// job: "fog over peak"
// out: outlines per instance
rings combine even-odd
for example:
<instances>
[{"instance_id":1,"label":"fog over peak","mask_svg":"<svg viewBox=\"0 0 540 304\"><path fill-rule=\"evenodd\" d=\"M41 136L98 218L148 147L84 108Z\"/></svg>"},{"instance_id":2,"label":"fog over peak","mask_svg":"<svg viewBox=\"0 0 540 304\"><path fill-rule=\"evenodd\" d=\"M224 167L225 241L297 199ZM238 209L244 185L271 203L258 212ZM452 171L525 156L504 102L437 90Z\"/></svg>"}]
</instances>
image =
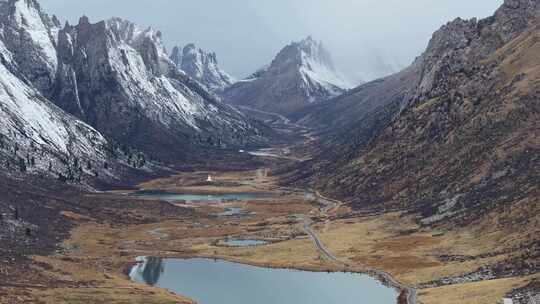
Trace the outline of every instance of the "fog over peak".
<instances>
[{"instance_id":1,"label":"fog over peak","mask_svg":"<svg viewBox=\"0 0 540 304\"><path fill-rule=\"evenodd\" d=\"M42 6L50 13L56 14L62 21L66 18L74 24L84 13L92 22L116 16L162 31L164 43L171 49L175 45L184 45L191 42L204 49L216 52L221 66L228 72L237 78L245 77L271 61L277 52L292 41L299 41L311 35L315 40L321 41L332 54L336 67L354 83L373 79L396 71L408 65L423 51L434 31L447 22L457 17L468 18L490 16L504 0L414 0L410 1L394 0L278 0L270 1L248 0L223 1L213 0L186 1L168 0L111 0L40 0Z\"/></svg>"}]
</instances>

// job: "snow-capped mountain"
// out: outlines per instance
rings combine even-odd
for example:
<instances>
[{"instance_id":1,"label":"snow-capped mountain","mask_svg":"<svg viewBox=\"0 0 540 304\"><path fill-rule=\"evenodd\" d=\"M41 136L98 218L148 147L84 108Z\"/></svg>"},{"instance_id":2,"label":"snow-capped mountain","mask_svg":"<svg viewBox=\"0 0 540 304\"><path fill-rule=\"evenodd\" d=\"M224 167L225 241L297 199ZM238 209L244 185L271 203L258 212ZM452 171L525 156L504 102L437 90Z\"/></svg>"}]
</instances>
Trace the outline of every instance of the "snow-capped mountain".
<instances>
[{"instance_id":1,"label":"snow-capped mountain","mask_svg":"<svg viewBox=\"0 0 540 304\"><path fill-rule=\"evenodd\" d=\"M351 86L339 75L334 66L330 55L321 42L315 41L311 36L299 42L294 42L282 49L269 66L262 69L248 78L235 84L226 90L223 95L225 101L231 104L247 106L288 115L311 103L327 100L343 93Z\"/></svg>"},{"instance_id":2,"label":"snow-capped mountain","mask_svg":"<svg viewBox=\"0 0 540 304\"><path fill-rule=\"evenodd\" d=\"M182 49L178 46L173 48L170 58L176 65L180 69L186 73L187 75L203 84L212 91L216 92L220 92L235 82L234 78L232 77L219 67L216 54L215 52L208 52L197 47L193 44L189 44Z\"/></svg>"},{"instance_id":3,"label":"snow-capped mountain","mask_svg":"<svg viewBox=\"0 0 540 304\"><path fill-rule=\"evenodd\" d=\"M187 149L186 145L223 146L241 145L259 140L259 130L245 117L231 107L220 102L202 86L178 69L167 53L161 41L161 33L151 28L143 29L128 21L117 18L92 24L84 16L76 26L67 25L59 32L58 51L60 60L58 72L58 88L52 99L65 109L83 118L105 134L121 142L129 142L148 150L163 149L163 145L168 146L165 150L185 153Z\"/></svg>"},{"instance_id":4,"label":"snow-capped mountain","mask_svg":"<svg viewBox=\"0 0 540 304\"><path fill-rule=\"evenodd\" d=\"M161 41L161 32L149 28L143 29L130 22L116 18L91 24L86 17L81 18L79 24L61 26L57 18L45 14L36 0L0 0L0 164L14 168L76 179L85 173L102 178L115 175L111 167L123 164L138 168L145 163L143 152L162 159L178 160L193 154L205 147L232 147L248 145L264 140L257 122L252 121L230 106L222 103L202 85L178 69L167 53ZM125 154L118 155L121 149Z\"/></svg>"},{"instance_id":5,"label":"snow-capped mountain","mask_svg":"<svg viewBox=\"0 0 540 304\"><path fill-rule=\"evenodd\" d=\"M220 102L216 96L176 67L163 45L161 32L148 28L141 28L131 22L117 18L90 24L88 17L82 17L77 25L66 24L62 28L57 18L45 15L36 0L0 0L2 32L5 49L9 50L22 80L59 107L89 124L110 139L155 154L167 154L162 157L181 157L200 147L233 147L259 142L262 138L258 125L230 106ZM210 61L215 62L215 56L210 56ZM190 57L186 48L185 59Z\"/></svg>"}]
</instances>

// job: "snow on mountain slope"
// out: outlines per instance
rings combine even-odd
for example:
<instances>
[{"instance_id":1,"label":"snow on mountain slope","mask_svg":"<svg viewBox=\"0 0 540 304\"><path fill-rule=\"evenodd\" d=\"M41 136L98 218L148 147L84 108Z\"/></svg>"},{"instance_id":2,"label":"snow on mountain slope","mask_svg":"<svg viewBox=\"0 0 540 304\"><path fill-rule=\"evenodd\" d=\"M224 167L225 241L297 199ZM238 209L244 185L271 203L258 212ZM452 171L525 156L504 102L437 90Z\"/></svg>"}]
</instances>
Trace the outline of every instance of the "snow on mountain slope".
<instances>
[{"instance_id":1,"label":"snow on mountain slope","mask_svg":"<svg viewBox=\"0 0 540 304\"><path fill-rule=\"evenodd\" d=\"M173 48L170 58L176 65L180 69L186 73L189 76L203 84L213 91L218 92L223 90L235 82L234 78L229 75L219 67L216 54L208 52L196 47L194 44L189 44L182 49L178 47Z\"/></svg>"},{"instance_id":2,"label":"snow on mountain slope","mask_svg":"<svg viewBox=\"0 0 540 304\"><path fill-rule=\"evenodd\" d=\"M47 15L42 13L39 4L34 0L8 0L6 1L0 1L0 26L4 39L5 47L13 52L14 59L18 62L19 68L38 89L47 95L52 88L58 64L56 50L56 41L59 28L59 22L55 17L51 18Z\"/></svg>"},{"instance_id":3,"label":"snow on mountain slope","mask_svg":"<svg viewBox=\"0 0 540 304\"><path fill-rule=\"evenodd\" d=\"M179 70L169 56L161 40L162 33L151 28L141 28L128 21L116 18L91 24L87 17L82 17L78 25L72 26L67 23L62 29L56 17L44 14L36 0L0 0L0 39L2 43L3 64L11 71L13 76L26 86L25 95L40 96L32 98L51 102L90 125L113 142L151 153L160 158L182 159L206 147L218 148L244 146L265 141L260 124L249 119L230 106L222 103L202 85ZM51 140L58 151L74 150L57 140ZM15 102L5 109L25 116L29 111L15 111L13 105L23 106ZM3 102L7 102L12 90L5 89ZM35 135L44 131L53 132L49 128L35 129ZM60 129L56 137L69 137ZM54 133L45 133L49 137L54 137ZM18 96L12 100L23 100ZM35 113L43 113L42 109Z\"/></svg>"},{"instance_id":4,"label":"snow on mountain slope","mask_svg":"<svg viewBox=\"0 0 540 304\"><path fill-rule=\"evenodd\" d=\"M324 86L331 95L338 95L342 93L343 89L347 89L351 88L351 85L338 75L331 60L331 56L321 43L315 41L310 37L300 43L298 47L301 49L300 55L301 57L299 70L306 84L312 84Z\"/></svg>"},{"instance_id":5,"label":"snow on mountain slope","mask_svg":"<svg viewBox=\"0 0 540 304\"><path fill-rule=\"evenodd\" d=\"M277 112L286 115L290 115L311 103L324 101L341 94L351 87L339 74L334 67L330 54L321 43L309 37L299 42L294 42L282 49L272 62L268 68L259 71L245 81L240 81L226 90L223 95L225 101L232 104L252 107L268 111Z\"/></svg>"},{"instance_id":6,"label":"snow on mountain slope","mask_svg":"<svg viewBox=\"0 0 540 304\"><path fill-rule=\"evenodd\" d=\"M45 25L39 11L35 9L34 4L28 0L26 1L15 1L15 9L14 16L17 27L25 30L25 33L29 35L31 39L39 45L42 51L41 54L52 70L55 70L57 65L57 60L56 51L53 42L52 32Z\"/></svg>"},{"instance_id":7,"label":"snow on mountain slope","mask_svg":"<svg viewBox=\"0 0 540 304\"><path fill-rule=\"evenodd\" d=\"M158 149L162 143L168 147L161 150L173 153L172 149L181 149L186 153L186 144L191 148L198 145L225 146L234 146L257 142L263 139L255 124L233 108L221 102L203 86L178 69L167 53L161 39L161 33L150 28L142 29L130 22L117 18L92 24L84 16L76 26L67 25L59 33L58 52L61 59L57 81L60 85L53 95L53 100L64 109L84 119L103 133L121 142L130 142L147 149Z\"/></svg>"},{"instance_id":8,"label":"snow on mountain slope","mask_svg":"<svg viewBox=\"0 0 540 304\"><path fill-rule=\"evenodd\" d=\"M101 168L108 158L106 151L108 144L107 140L98 132L91 127L67 114L48 101L36 90L23 81L16 69L16 64L13 59L14 55L8 51L0 38L0 158L4 173L12 171L31 172L67 178L79 178L84 173L91 175L102 173L113 174Z\"/></svg>"}]
</instances>

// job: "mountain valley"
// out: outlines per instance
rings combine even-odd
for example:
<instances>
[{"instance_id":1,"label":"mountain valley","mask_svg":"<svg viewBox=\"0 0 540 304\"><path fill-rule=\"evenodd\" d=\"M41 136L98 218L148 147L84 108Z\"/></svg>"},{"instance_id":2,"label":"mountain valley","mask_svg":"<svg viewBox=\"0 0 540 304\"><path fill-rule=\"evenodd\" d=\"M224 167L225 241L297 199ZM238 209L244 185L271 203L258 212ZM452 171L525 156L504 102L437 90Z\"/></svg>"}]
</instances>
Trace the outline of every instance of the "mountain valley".
<instances>
[{"instance_id":1,"label":"mountain valley","mask_svg":"<svg viewBox=\"0 0 540 304\"><path fill-rule=\"evenodd\" d=\"M196 294L176 290L160 281L171 259L232 262L261 268L263 273L276 269L361 274L390 294L393 304L475 303L480 304L537 304L540 298L540 0L506 0L490 18L450 21L434 33L424 52L408 67L397 73L352 87L336 69L329 51L311 36L283 47L270 64L239 81L218 65L217 55L191 44L166 50L164 33L117 17L93 23L84 15L74 26L44 12L37 0L0 0L0 259L0 303L197 303ZM330 285L313 288L331 296ZM246 279L223 277L222 288L228 280ZM217 287L204 286L211 292Z\"/></svg>"}]
</instances>

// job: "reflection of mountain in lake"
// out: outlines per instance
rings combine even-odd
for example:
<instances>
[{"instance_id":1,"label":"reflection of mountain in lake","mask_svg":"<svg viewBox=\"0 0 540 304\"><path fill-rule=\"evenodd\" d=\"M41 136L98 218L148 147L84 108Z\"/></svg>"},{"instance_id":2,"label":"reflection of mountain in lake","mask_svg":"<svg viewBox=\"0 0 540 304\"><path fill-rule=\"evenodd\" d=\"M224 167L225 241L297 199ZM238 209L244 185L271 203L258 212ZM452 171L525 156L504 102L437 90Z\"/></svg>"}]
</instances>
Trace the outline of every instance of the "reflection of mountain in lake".
<instances>
[{"instance_id":1,"label":"reflection of mountain in lake","mask_svg":"<svg viewBox=\"0 0 540 304\"><path fill-rule=\"evenodd\" d=\"M163 265L165 271L161 272L161 260L157 264L149 259L147 269L155 269L154 273L159 274L159 280L154 286L188 297L201 304L296 304L300 303L319 304L337 303L344 304L372 303L383 304L396 303L397 293L393 288L388 288L373 278L360 274L293 271L282 269L263 268L211 259L164 259ZM143 277L141 271L132 274L131 279L139 283L148 283L148 278Z\"/></svg>"},{"instance_id":2,"label":"reflection of mountain in lake","mask_svg":"<svg viewBox=\"0 0 540 304\"><path fill-rule=\"evenodd\" d=\"M148 284L153 286L157 284L161 275L162 275L164 271L163 260L162 258L151 257L147 257L142 267L142 276L144 281Z\"/></svg>"}]
</instances>

